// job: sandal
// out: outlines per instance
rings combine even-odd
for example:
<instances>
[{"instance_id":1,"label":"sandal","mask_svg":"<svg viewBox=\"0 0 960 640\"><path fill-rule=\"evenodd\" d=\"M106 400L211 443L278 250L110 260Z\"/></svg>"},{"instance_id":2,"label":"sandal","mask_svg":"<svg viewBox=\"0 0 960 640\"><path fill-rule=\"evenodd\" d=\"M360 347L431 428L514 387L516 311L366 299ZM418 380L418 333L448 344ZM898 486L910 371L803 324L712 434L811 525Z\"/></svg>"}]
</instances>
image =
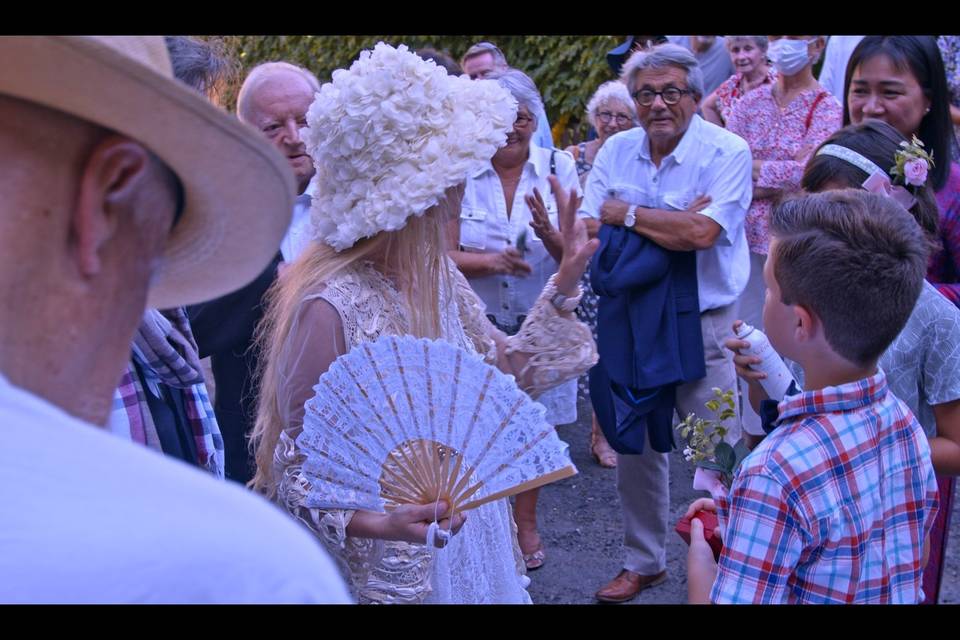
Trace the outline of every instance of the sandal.
<instances>
[{"instance_id":1,"label":"sandal","mask_svg":"<svg viewBox=\"0 0 960 640\"><path fill-rule=\"evenodd\" d=\"M594 459L601 467L608 468L617 468L617 453L612 449L601 431L595 425L591 432L591 439L590 448L591 454Z\"/></svg>"},{"instance_id":2,"label":"sandal","mask_svg":"<svg viewBox=\"0 0 960 640\"><path fill-rule=\"evenodd\" d=\"M523 559L527 570L532 571L540 568L544 565L545 559L545 552L543 548L542 541L538 548L533 552L529 554L523 554Z\"/></svg>"}]
</instances>

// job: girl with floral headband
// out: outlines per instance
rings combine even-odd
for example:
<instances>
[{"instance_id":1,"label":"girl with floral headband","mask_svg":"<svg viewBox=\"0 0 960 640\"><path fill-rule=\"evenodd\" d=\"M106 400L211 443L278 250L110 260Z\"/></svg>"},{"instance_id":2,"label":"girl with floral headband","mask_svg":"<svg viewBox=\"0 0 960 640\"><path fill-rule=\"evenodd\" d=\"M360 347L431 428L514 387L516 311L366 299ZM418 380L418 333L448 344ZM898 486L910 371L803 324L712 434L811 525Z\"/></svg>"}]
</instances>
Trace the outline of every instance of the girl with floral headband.
<instances>
[{"instance_id":1,"label":"girl with floral headband","mask_svg":"<svg viewBox=\"0 0 960 640\"><path fill-rule=\"evenodd\" d=\"M929 437L933 466L938 475L940 506L931 534L930 559L922 577L926 602L936 602L941 580L955 477L960 471L960 311L926 281L917 302L904 328L880 359L879 364L886 374L890 390L910 407ZM910 143L895 129L884 122L874 120L843 128L828 138L807 163L801 184L805 191L815 192L856 187L886 194L912 213L930 241L931 249L936 248L938 210L929 181L933 166L926 151L915 143ZM736 355L734 359L741 377L750 380L762 375L748 368L758 360L750 356ZM726 346L736 350L746 346L740 340L729 340Z\"/></svg>"},{"instance_id":2,"label":"girl with floral headband","mask_svg":"<svg viewBox=\"0 0 960 640\"><path fill-rule=\"evenodd\" d=\"M576 220L576 196L556 189L562 230L562 261L517 334L508 338L489 323L477 296L446 254L444 223L458 218L465 180L488 161L505 141L517 114L516 100L496 83L449 76L445 70L407 51L381 43L323 85L308 113L303 136L317 170L312 216L314 240L299 259L290 265L268 295L268 309L257 336L262 351L258 413L252 444L256 449L257 471L252 486L273 499L311 530L339 562L360 602L530 603L509 502L505 498L471 511L468 523L459 515L443 527L461 531L449 541L449 552L437 556L425 543L428 524L434 518L435 505L401 507L387 514L322 509L312 504L296 439L302 428L304 405L319 377L337 357L360 344L388 334L445 339L515 376L520 386L533 395L586 371L597 359L591 333L572 313L580 297L578 282L596 245Z\"/></svg>"}]
</instances>

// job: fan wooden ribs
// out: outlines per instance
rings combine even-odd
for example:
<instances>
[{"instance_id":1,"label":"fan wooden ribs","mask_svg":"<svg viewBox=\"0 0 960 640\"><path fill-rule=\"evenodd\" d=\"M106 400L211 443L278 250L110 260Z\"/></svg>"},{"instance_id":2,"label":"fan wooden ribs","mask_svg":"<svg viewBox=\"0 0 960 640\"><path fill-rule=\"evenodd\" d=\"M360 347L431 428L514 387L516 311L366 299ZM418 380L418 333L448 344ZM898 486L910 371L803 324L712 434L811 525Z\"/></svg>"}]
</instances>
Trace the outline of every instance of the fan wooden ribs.
<instances>
[{"instance_id":1,"label":"fan wooden ribs","mask_svg":"<svg viewBox=\"0 0 960 640\"><path fill-rule=\"evenodd\" d=\"M473 501L467 501L485 485L482 480L467 487L476 467L467 468L460 477L463 459L460 452L439 442L425 439L417 439L404 442L389 454L383 464L380 480L381 494L387 508L391 509L403 504L430 504L441 500L448 503L450 511L466 511L501 498L507 497L576 475L576 469L570 465L543 476ZM450 460L454 460L452 470Z\"/></svg>"}]
</instances>

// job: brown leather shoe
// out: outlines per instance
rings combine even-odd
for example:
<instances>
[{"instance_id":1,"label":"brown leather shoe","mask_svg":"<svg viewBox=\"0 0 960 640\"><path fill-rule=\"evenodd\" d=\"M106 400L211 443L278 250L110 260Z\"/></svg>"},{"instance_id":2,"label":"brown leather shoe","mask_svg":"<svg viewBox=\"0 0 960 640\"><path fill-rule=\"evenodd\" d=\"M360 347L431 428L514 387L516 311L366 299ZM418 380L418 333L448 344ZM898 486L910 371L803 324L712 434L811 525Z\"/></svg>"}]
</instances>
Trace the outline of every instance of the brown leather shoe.
<instances>
[{"instance_id":1,"label":"brown leather shoe","mask_svg":"<svg viewBox=\"0 0 960 640\"><path fill-rule=\"evenodd\" d=\"M666 570L654 575L642 575L625 569L620 572L616 578L597 592L596 597L598 601L615 603L626 602L635 598L644 589L663 583L666 579Z\"/></svg>"}]
</instances>

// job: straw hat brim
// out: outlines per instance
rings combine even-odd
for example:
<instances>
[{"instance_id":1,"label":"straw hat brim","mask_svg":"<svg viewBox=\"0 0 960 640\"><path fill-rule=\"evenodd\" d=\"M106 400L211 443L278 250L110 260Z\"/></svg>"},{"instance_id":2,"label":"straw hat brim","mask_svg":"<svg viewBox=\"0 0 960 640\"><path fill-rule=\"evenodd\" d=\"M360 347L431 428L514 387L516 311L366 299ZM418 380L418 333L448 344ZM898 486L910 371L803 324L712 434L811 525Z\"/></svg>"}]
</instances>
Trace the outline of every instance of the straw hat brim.
<instances>
[{"instance_id":1,"label":"straw hat brim","mask_svg":"<svg viewBox=\"0 0 960 640\"><path fill-rule=\"evenodd\" d=\"M161 263L149 290L148 305L155 308L168 308L210 300L240 288L260 274L276 252L290 221L295 195L295 181L286 159L255 132L184 84L142 64L96 39L80 37L0 37L0 92L82 118L138 140L170 166L184 184L185 211L167 241Z\"/></svg>"}]
</instances>

